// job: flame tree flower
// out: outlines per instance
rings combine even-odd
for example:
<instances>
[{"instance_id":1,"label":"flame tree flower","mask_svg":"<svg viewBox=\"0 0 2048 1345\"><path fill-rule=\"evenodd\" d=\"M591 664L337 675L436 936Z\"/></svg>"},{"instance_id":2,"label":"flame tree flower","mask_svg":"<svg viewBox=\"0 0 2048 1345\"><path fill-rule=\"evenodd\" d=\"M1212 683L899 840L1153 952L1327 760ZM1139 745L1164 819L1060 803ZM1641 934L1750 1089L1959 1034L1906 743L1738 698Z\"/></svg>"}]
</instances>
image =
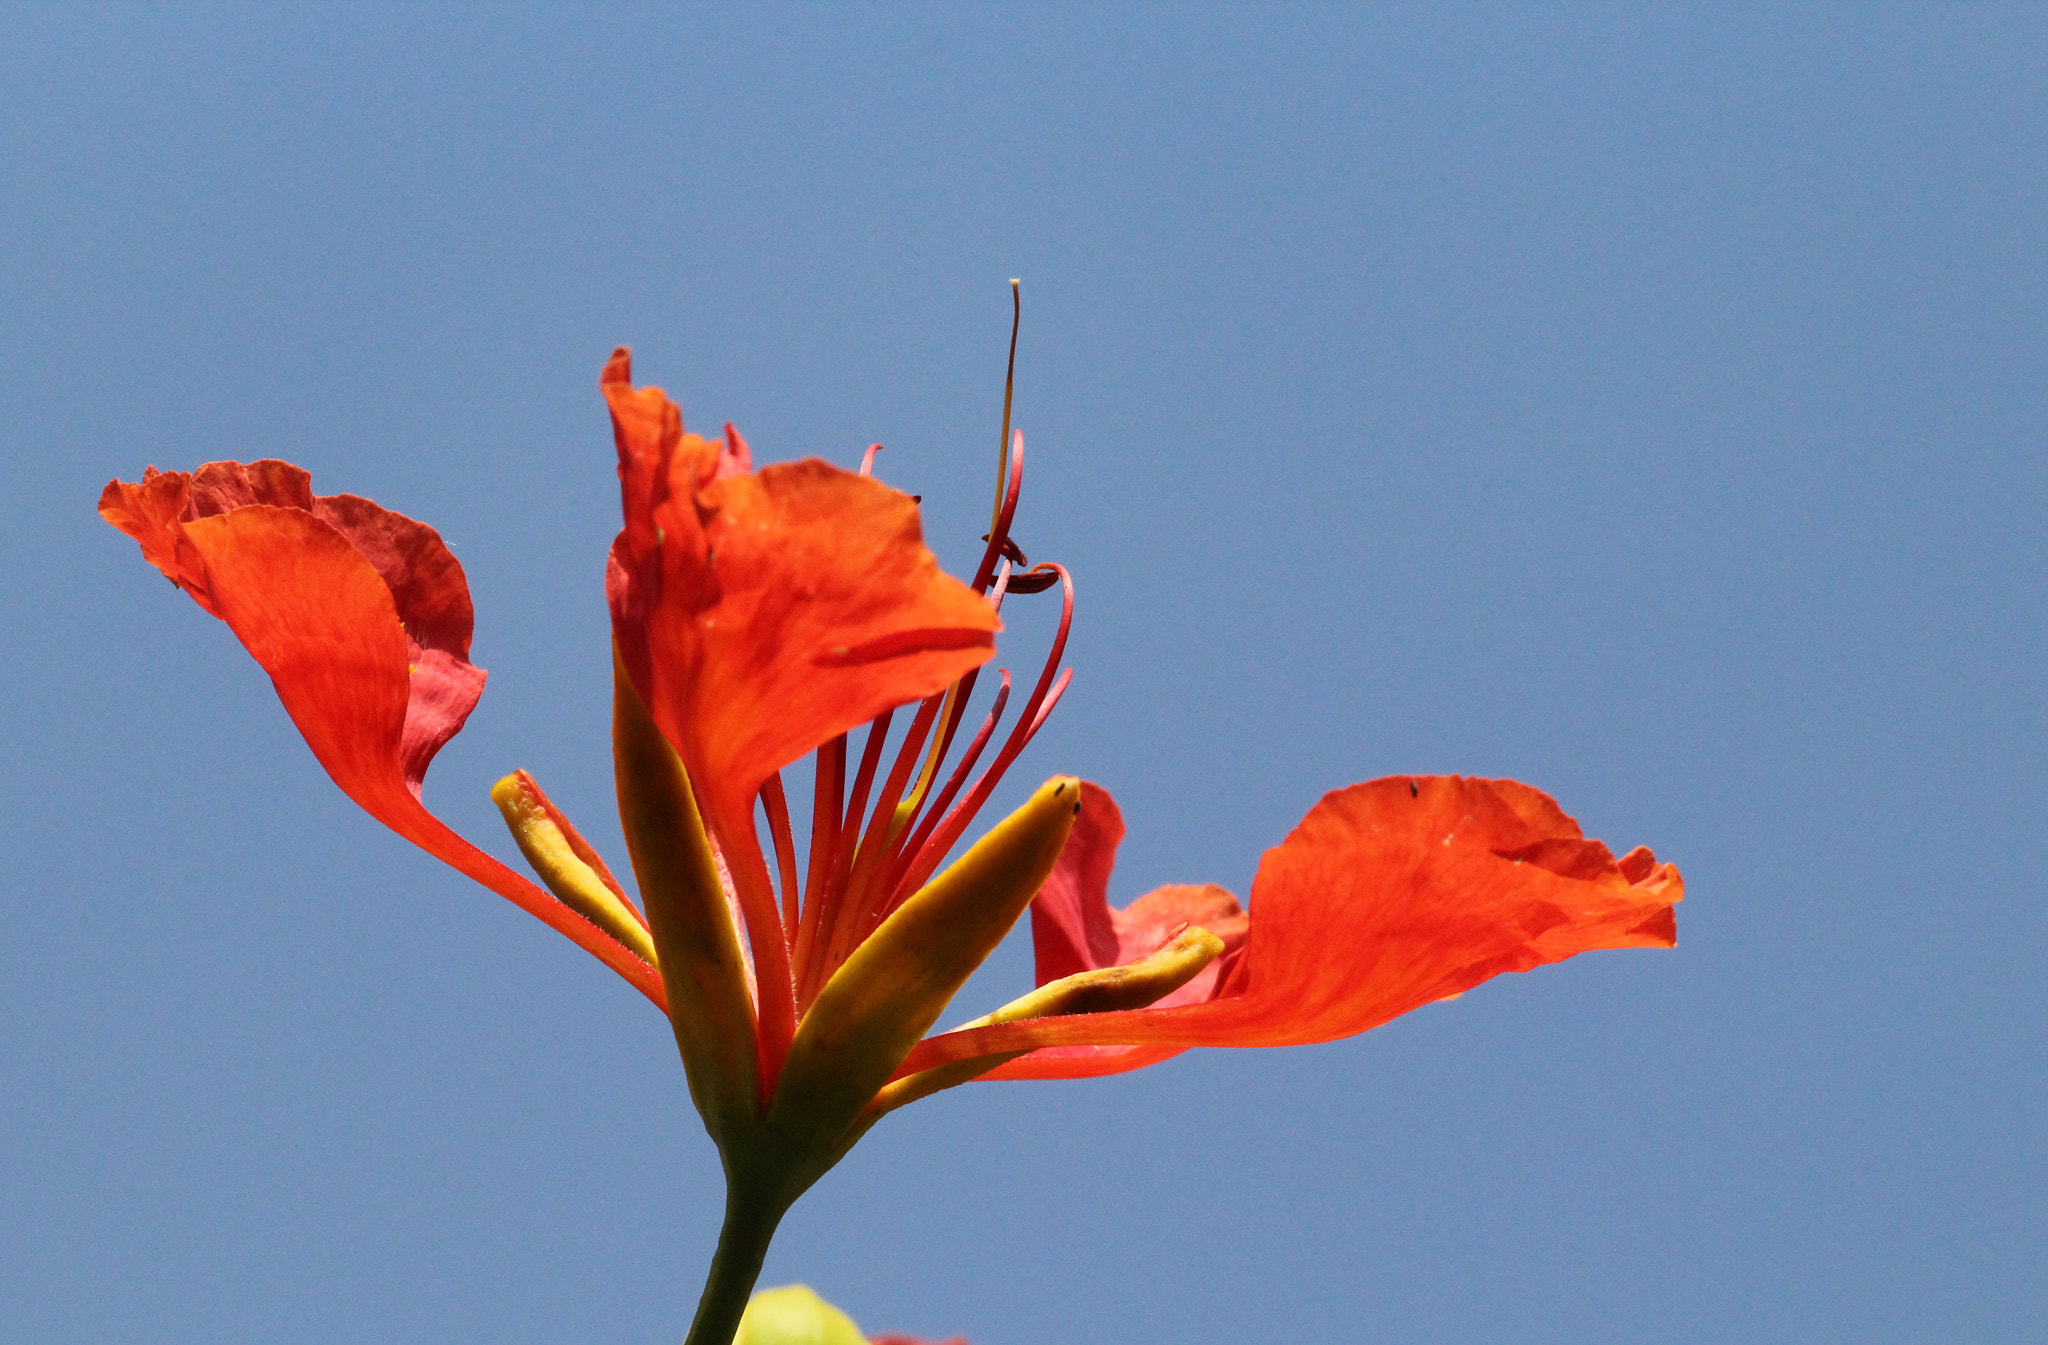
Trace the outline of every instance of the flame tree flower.
<instances>
[{"instance_id":1,"label":"flame tree flower","mask_svg":"<svg viewBox=\"0 0 2048 1345\"><path fill-rule=\"evenodd\" d=\"M754 469L747 444L729 424L716 440L689 433L661 389L634 387L623 348L600 379L614 427L624 519L609 556L607 587L614 637L614 761L621 820L639 901L523 770L491 791L540 887L456 835L421 803L424 772L478 702L486 674L468 660L473 614L463 570L433 529L354 495L314 496L307 472L281 461L221 462L107 485L99 511L202 608L226 622L261 665L317 759L346 794L397 833L546 922L604 962L669 1016L694 1102L722 1157L728 1189L724 1226L688 1345L731 1342L775 1228L790 1205L888 1111L969 1080L1077 1077L1140 1068L1193 1046L1274 1046L1346 1037L1490 979L1595 949L1672 946L1680 875L1641 847L1617 859L1538 790L1512 781L1396 776L1332 792L1259 864L1247 910L1219 886L1167 886L1114 910L1106 895L1123 819L1102 787L1058 775L954 858L971 824L1070 683L1061 667L1075 589L1060 565L1031 566L1011 537L1025 457L1006 388L997 493L983 557L968 583L944 575L923 542L916 500L872 478L815 459ZM1038 988L964 1026L931 1036L944 1006L1030 907ZM1006 670L982 687L1006 600L1056 592L1061 617L1040 671L1020 698ZM781 772L812 756L809 844L800 858ZM978 687L993 693L978 721L967 713Z\"/></svg>"}]
</instances>

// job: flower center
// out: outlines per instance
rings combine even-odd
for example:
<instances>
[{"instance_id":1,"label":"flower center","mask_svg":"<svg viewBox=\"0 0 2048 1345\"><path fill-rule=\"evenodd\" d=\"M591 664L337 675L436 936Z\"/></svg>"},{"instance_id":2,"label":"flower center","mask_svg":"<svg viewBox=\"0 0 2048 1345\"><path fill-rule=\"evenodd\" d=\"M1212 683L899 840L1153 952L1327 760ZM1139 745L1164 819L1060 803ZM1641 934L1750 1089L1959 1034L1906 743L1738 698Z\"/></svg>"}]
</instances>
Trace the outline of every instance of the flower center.
<instances>
[{"instance_id":1,"label":"flower center","mask_svg":"<svg viewBox=\"0 0 2048 1345\"><path fill-rule=\"evenodd\" d=\"M941 784L941 772L955 751L981 669L917 704L885 775L882 764L892 723L908 706L885 712L870 723L849 785L850 740L843 733L815 752L811 838L805 878L798 892L796 849L780 775L762 787L760 800L779 875L784 936L791 950L798 1013L805 1011L832 974L893 910L928 881L974 820L1003 776L1043 724L1069 684L1072 671L1060 668L1074 607L1071 576L1058 564L1031 566L1010 533L1022 489L1024 437L1010 426L1021 298L1013 280L1013 326L1005 385L1001 447L990 531L970 586L999 610L1009 595L1041 593L1059 585L1063 597L1059 622L1039 675L986 768L974 774L1003 722L1013 693L1010 672L1003 669L990 707ZM860 472L871 474L879 444L865 453Z\"/></svg>"}]
</instances>

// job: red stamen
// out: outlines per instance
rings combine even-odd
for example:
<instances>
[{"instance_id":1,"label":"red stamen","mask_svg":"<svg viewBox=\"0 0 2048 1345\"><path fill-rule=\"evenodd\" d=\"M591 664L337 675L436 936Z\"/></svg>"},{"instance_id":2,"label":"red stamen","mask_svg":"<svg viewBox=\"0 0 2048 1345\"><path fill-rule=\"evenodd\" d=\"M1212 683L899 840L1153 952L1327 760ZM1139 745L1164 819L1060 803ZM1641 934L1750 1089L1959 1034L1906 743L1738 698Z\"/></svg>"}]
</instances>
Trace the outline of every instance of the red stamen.
<instances>
[{"instance_id":1,"label":"red stamen","mask_svg":"<svg viewBox=\"0 0 2048 1345\"><path fill-rule=\"evenodd\" d=\"M933 801L918 824L898 846L892 862L888 890L891 894L888 909L899 903L897 895L905 893L903 877L913 857L919 854L931 833L943 819L950 804L965 782L989 740L1004 711L1011 688L1009 670L1000 670L1000 685L990 710L977 734L938 795Z\"/></svg>"},{"instance_id":2,"label":"red stamen","mask_svg":"<svg viewBox=\"0 0 2048 1345\"><path fill-rule=\"evenodd\" d=\"M839 852L848 862L851 858L851 836L858 832L860 822L865 815L868 796L894 712L890 710L882 713L870 724L852 792L843 820ZM836 863L834 867L843 869L844 863Z\"/></svg>"},{"instance_id":3,"label":"red stamen","mask_svg":"<svg viewBox=\"0 0 2048 1345\"><path fill-rule=\"evenodd\" d=\"M776 857L781 891L783 936L786 942L794 940L799 917L799 895L793 837L784 789L779 772L770 776L760 791L760 797L767 820Z\"/></svg>"},{"instance_id":4,"label":"red stamen","mask_svg":"<svg viewBox=\"0 0 2048 1345\"><path fill-rule=\"evenodd\" d=\"M875 457L886 446L876 443L869 446L864 455L858 474L862 477L872 477Z\"/></svg>"},{"instance_id":5,"label":"red stamen","mask_svg":"<svg viewBox=\"0 0 2048 1345\"><path fill-rule=\"evenodd\" d=\"M1073 673L1071 667L1063 670L1047 694L1024 737L1020 747L1028 747L1070 685Z\"/></svg>"},{"instance_id":6,"label":"red stamen","mask_svg":"<svg viewBox=\"0 0 2048 1345\"><path fill-rule=\"evenodd\" d=\"M1042 710L1050 711L1047 702L1070 630L1074 592L1070 574L1054 562L1063 587L1062 615L1056 636L1034 691L995 761L930 836L906 871L898 892L914 891L927 879L972 820L1007 769L1042 723ZM1064 693L1065 681L1060 681L1060 691Z\"/></svg>"},{"instance_id":7,"label":"red stamen","mask_svg":"<svg viewBox=\"0 0 2048 1345\"><path fill-rule=\"evenodd\" d=\"M833 921L822 982L846 959L856 942L855 931L865 936L869 913L877 894L877 876L887 868L897 805L912 775L943 699L943 694L926 698L919 707L873 809L857 850L854 866L846 885L846 894Z\"/></svg>"},{"instance_id":8,"label":"red stamen","mask_svg":"<svg viewBox=\"0 0 2048 1345\"><path fill-rule=\"evenodd\" d=\"M817 926L825 904L824 895L833 882L832 862L838 850L843 822L843 798L847 760L847 737L843 732L816 752L814 799L809 867L797 937L793 942L796 961L796 980L799 987L809 987L811 954L817 940Z\"/></svg>"},{"instance_id":9,"label":"red stamen","mask_svg":"<svg viewBox=\"0 0 2048 1345\"><path fill-rule=\"evenodd\" d=\"M868 796L894 711L884 712L870 723L851 796L841 821L825 881L814 904L817 914L813 920L806 911L802 926L806 939L797 956L803 968L798 996L807 1005L825 979L824 952L830 940L843 901Z\"/></svg>"},{"instance_id":10,"label":"red stamen","mask_svg":"<svg viewBox=\"0 0 2048 1345\"><path fill-rule=\"evenodd\" d=\"M981 669L977 668L969 672L956 684L958 691L953 708L943 728L937 758L940 762L950 752L966 710L966 705L976 685Z\"/></svg>"},{"instance_id":11,"label":"red stamen","mask_svg":"<svg viewBox=\"0 0 2048 1345\"><path fill-rule=\"evenodd\" d=\"M840 734L815 753L814 801L808 870L803 899L807 908L813 904L826 877L826 866L836 848L843 807L847 746L846 734Z\"/></svg>"},{"instance_id":12,"label":"red stamen","mask_svg":"<svg viewBox=\"0 0 2048 1345\"><path fill-rule=\"evenodd\" d=\"M986 592L993 577L996 563L1002 556L1021 493L1024 451L1024 443L1021 431L1011 433L1006 484L1000 506L990 532L984 554L971 585L977 592Z\"/></svg>"}]
</instances>

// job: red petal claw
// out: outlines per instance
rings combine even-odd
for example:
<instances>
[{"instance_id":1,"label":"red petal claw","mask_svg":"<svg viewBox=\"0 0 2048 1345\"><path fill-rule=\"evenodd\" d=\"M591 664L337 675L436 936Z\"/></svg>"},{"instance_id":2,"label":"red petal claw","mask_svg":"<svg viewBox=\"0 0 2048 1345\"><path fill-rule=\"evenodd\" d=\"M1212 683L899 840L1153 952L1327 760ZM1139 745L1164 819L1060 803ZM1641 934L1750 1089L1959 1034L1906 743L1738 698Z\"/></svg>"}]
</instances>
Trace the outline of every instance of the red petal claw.
<instances>
[{"instance_id":1,"label":"red petal claw","mask_svg":"<svg viewBox=\"0 0 2048 1345\"><path fill-rule=\"evenodd\" d=\"M610 967L666 1015L669 1006L659 973L589 921L495 859L477 849L433 816L408 789L397 794L366 798L352 793L351 797L371 815L404 838L541 920Z\"/></svg>"},{"instance_id":2,"label":"red petal claw","mask_svg":"<svg viewBox=\"0 0 2048 1345\"><path fill-rule=\"evenodd\" d=\"M769 826L774 852L776 856L783 907L783 933L786 941L794 941L799 915L799 893L793 837L786 799L779 773L770 776L759 794Z\"/></svg>"},{"instance_id":3,"label":"red petal claw","mask_svg":"<svg viewBox=\"0 0 2048 1345\"><path fill-rule=\"evenodd\" d=\"M1255 881L1246 943L1212 999L1200 1003L1011 1023L928 1038L904 1062L904 1074L959 1059L1045 1046L1240 1046L1302 1044L1352 1035L1509 971L1521 971L1597 948L1668 947L1676 941L1672 905L1683 896L1677 869L1631 852L1628 872L1611 859L1595 864L1595 848L1548 796L1518 782L1396 776L1328 794L1283 844L1266 853Z\"/></svg>"},{"instance_id":4,"label":"red petal claw","mask_svg":"<svg viewBox=\"0 0 2048 1345\"><path fill-rule=\"evenodd\" d=\"M981 1076L976 1082L1046 1080L1103 1077L1144 1068L1183 1053L1188 1048L1173 1046L1079 1046L1043 1048L1006 1063Z\"/></svg>"}]
</instances>

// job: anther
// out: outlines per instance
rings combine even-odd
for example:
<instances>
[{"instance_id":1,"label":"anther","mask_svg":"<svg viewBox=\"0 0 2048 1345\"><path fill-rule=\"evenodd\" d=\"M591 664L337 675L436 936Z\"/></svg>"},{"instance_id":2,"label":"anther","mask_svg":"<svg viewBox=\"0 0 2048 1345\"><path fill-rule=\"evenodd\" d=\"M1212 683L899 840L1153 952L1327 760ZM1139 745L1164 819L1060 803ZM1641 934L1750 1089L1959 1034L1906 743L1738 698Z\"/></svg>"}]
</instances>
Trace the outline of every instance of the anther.
<instances>
[{"instance_id":1,"label":"anther","mask_svg":"<svg viewBox=\"0 0 2048 1345\"><path fill-rule=\"evenodd\" d=\"M550 803L530 776L520 770L498 781L490 792L524 856L554 896L650 965L657 965L656 950L644 920L625 898L603 862Z\"/></svg>"}]
</instances>

